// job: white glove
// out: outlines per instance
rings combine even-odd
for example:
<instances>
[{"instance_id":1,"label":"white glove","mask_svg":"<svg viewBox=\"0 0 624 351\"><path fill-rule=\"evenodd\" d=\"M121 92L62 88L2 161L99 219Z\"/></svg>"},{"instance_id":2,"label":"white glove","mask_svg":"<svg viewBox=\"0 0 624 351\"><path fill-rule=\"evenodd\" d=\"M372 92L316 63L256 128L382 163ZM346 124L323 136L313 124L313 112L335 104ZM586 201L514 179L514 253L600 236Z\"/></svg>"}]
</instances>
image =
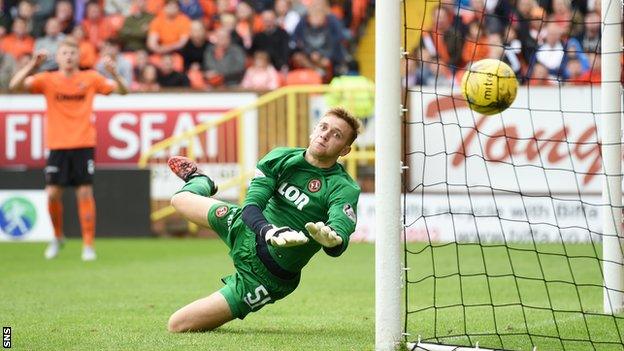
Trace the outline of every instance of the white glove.
<instances>
[{"instance_id":1,"label":"white glove","mask_svg":"<svg viewBox=\"0 0 624 351\"><path fill-rule=\"evenodd\" d=\"M303 245L309 241L308 237L303 233L299 231L295 231L286 226L282 227L271 226L273 227L267 231L265 235L265 239L267 243L273 246L280 247L289 247Z\"/></svg>"},{"instance_id":2,"label":"white glove","mask_svg":"<svg viewBox=\"0 0 624 351\"><path fill-rule=\"evenodd\" d=\"M326 225L322 222L313 223L309 222L304 226L312 238L325 247L331 248L342 244L343 240L332 228Z\"/></svg>"}]
</instances>

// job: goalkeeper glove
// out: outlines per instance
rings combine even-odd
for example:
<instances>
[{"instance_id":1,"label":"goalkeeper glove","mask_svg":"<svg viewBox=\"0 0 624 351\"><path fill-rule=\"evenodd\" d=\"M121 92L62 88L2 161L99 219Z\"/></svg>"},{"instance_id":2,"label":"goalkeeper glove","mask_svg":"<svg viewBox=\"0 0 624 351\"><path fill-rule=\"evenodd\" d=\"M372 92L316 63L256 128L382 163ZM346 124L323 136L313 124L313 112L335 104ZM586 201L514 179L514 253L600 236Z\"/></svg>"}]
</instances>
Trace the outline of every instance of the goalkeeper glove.
<instances>
[{"instance_id":1,"label":"goalkeeper glove","mask_svg":"<svg viewBox=\"0 0 624 351\"><path fill-rule=\"evenodd\" d=\"M304 226L312 238L325 247L331 248L342 244L343 240L332 228L326 225L322 222L313 223L309 222Z\"/></svg>"},{"instance_id":2,"label":"goalkeeper glove","mask_svg":"<svg viewBox=\"0 0 624 351\"><path fill-rule=\"evenodd\" d=\"M289 247L303 245L309 241L308 237L303 233L299 231L295 231L290 228L286 226L282 227L277 227L273 225L270 225L270 229L265 233L265 239L267 243L273 246L280 247Z\"/></svg>"}]
</instances>

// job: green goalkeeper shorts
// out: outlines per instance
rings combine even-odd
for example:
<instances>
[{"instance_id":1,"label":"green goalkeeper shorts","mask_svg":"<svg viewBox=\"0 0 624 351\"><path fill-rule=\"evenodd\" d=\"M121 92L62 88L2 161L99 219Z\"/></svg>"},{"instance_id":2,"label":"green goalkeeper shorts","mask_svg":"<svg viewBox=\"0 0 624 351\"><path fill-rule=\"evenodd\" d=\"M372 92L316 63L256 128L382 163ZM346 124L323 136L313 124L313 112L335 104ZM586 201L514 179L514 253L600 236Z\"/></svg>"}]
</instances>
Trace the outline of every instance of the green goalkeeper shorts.
<instances>
[{"instance_id":1,"label":"green goalkeeper shorts","mask_svg":"<svg viewBox=\"0 0 624 351\"><path fill-rule=\"evenodd\" d=\"M272 272L267 268L266 255L263 263L258 255L256 245L256 234L244 224L241 218L241 210L239 206L226 203L213 205L208 213L208 222L213 229L227 245L236 270L234 274L221 278L225 285L220 291L225 298L235 318L243 319L248 313L257 311L266 305L281 299L293 292L299 283L299 274L287 278L278 276L273 268ZM258 245L263 245L260 241Z\"/></svg>"}]
</instances>

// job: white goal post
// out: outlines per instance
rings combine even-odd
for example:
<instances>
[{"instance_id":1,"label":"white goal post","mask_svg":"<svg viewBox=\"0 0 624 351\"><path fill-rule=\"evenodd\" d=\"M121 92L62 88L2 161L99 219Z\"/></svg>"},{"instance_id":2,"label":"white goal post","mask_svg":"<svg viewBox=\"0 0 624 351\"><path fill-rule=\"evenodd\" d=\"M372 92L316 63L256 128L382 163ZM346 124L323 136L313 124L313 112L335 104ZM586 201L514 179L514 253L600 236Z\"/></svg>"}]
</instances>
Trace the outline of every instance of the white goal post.
<instances>
[{"instance_id":1,"label":"white goal post","mask_svg":"<svg viewBox=\"0 0 624 351\"><path fill-rule=\"evenodd\" d=\"M376 159L375 164L375 231L376 235L375 250L375 314L375 349L381 351L397 350L403 339L402 330L404 313L401 296L403 286L401 240L402 235L401 214L401 126L402 122L401 89L399 64L403 49L400 44L401 32L401 1L377 0L375 8L376 31L375 68L376 97L375 112L376 121L375 134ZM622 135L621 128L622 108L621 67L622 43L622 0L601 0L602 7L601 74L601 106L596 108L603 127L600 132L603 164L603 199L606 204L602 212L604 303L604 314L614 314L624 311L624 264L622 229ZM410 350L486 350L478 347L456 347L422 343L418 341L407 345Z\"/></svg>"},{"instance_id":2,"label":"white goal post","mask_svg":"<svg viewBox=\"0 0 624 351\"><path fill-rule=\"evenodd\" d=\"M622 105L621 85L620 80L622 67L621 66L622 44L621 40L622 20L622 0L602 0L602 4L601 77L601 117L604 127L601 132L602 138L602 145L603 167L605 178L603 185L603 202L611 205L603 209L603 238L604 313L611 314L621 312L624 307L624 278L622 246L622 152L621 148L622 144L621 117Z\"/></svg>"}]
</instances>

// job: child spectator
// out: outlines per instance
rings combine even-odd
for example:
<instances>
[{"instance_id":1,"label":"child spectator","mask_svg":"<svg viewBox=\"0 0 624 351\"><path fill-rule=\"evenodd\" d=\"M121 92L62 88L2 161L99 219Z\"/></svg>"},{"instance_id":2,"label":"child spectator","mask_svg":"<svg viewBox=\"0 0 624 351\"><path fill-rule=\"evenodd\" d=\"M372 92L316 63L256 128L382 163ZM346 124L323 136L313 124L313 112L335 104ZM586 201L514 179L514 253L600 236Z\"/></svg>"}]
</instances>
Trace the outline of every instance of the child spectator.
<instances>
[{"instance_id":1,"label":"child spectator","mask_svg":"<svg viewBox=\"0 0 624 351\"><path fill-rule=\"evenodd\" d=\"M156 92L160 91L160 86L157 80L157 76L158 72L157 67L151 64L147 64L141 71L137 83L134 87L133 91L144 92Z\"/></svg>"},{"instance_id":2,"label":"child spectator","mask_svg":"<svg viewBox=\"0 0 624 351\"><path fill-rule=\"evenodd\" d=\"M279 88L279 75L276 69L271 64L269 54L264 51L255 51L253 58L253 65L247 69L241 84L242 88L256 90L273 90Z\"/></svg>"},{"instance_id":3,"label":"child spectator","mask_svg":"<svg viewBox=\"0 0 624 351\"><path fill-rule=\"evenodd\" d=\"M532 86L552 86L553 82L551 76L549 75L549 71L547 67L540 63L534 63L532 68L530 72L530 76L528 84Z\"/></svg>"},{"instance_id":4,"label":"child spectator","mask_svg":"<svg viewBox=\"0 0 624 351\"><path fill-rule=\"evenodd\" d=\"M133 68L133 76L135 77L135 81L138 81L140 76L141 76L143 69L150 64L149 61L149 56L146 50L139 50L135 53L134 57Z\"/></svg>"},{"instance_id":5,"label":"child spectator","mask_svg":"<svg viewBox=\"0 0 624 351\"><path fill-rule=\"evenodd\" d=\"M589 84L589 80L584 79L584 73L581 62L575 58L567 61L566 66L567 75L566 84L575 85L580 85Z\"/></svg>"}]
</instances>

